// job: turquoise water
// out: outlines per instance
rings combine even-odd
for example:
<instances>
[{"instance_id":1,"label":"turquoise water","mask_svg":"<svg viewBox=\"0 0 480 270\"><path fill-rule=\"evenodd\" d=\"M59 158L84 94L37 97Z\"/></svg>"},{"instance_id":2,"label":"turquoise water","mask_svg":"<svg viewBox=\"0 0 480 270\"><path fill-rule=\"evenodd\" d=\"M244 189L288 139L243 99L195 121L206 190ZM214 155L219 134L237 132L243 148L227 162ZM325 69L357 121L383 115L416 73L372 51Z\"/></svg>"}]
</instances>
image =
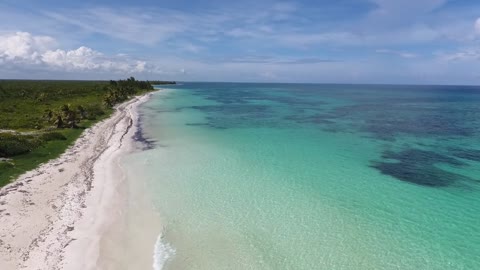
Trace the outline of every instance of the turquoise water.
<instances>
[{"instance_id":1,"label":"turquoise water","mask_svg":"<svg viewBox=\"0 0 480 270\"><path fill-rule=\"evenodd\" d=\"M160 252L169 252L164 269L434 269L480 269L480 88L471 87L266 84L201 83L184 83L159 92L141 110L143 135L136 139L148 138L144 150L127 157L127 168L144 180L164 225Z\"/></svg>"}]
</instances>

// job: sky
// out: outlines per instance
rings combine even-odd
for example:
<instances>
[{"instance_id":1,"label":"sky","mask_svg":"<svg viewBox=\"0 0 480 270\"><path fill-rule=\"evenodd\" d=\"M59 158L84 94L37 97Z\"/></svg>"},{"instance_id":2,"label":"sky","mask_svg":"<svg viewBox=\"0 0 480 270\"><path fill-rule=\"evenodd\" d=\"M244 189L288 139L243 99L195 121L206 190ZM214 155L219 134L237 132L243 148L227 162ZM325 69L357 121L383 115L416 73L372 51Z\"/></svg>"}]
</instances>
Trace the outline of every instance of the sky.
<instances>
[{"instance_id":1,"label":"sky","mask_svg":"<svg viewBox=\"0 0 480 270\"><path fill-rule=\"evenodd\" d=\"M276 1L262 0L223 1L149 0L126 1L122 0L82 1L36 0L0 0L0 78L35 79L115 79L133 76L140 79L156 80L260 82L439 84L480 84L480 0L329 0Z\"/></svg>"}]
</instances>

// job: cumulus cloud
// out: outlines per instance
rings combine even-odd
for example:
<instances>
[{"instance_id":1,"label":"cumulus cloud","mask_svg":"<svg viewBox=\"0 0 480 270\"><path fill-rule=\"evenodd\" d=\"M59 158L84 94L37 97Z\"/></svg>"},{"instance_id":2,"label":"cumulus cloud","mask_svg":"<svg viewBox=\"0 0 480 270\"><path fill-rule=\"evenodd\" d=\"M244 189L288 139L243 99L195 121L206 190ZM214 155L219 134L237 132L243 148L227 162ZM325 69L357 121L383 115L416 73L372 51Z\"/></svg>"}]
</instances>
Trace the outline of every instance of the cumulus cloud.
<instances>
[{"instance_id":1,"label":"cumulus cloud","mask_svg":"<svg viewBox=\"0 0 480 270\"><path fill-rule=\"evenodd\" d=\"M54 51L47 51L42 56L42 61L50 66L61 68L71 71L78 70L86 71L91 70L99 70L115 72L135 72L137 73L145 71L146 67L146 62L142 61L130 61L125 59L125 56L118 56L115 58L106 57L101 53L90 48L83 46L75 50L71 50L67 51L58 49Z\"/></svg>"},{"instance_id":2,"label":"cumulus cloud","mask_svg":"<svg viewBox=\"0 0 480 270\"><path fill-rule=\"evenodd\" d=\"M44 36L36 36L26 32L11 33L13 34L0 35L0 63L19 64L23 66L36 66L55 70L78 71L95 71L123 73L140 73L146 71L148 66L146 62L137 60L130 59L127 55L107 56L91 48L83 46L73 50L65 50L56 48L57 42L52 37Z\"/></svg>"},{"instance_id":3,"label":"cumulus cloud","mask_svg":"<svg viewBox=\"0 0 480 270\"><path fill-rule=\"evenodd\" d=\"M474 26L475 28L476 33L480 35L480 19L479 17L476 21Z\"/></svg>"},{"instance_id":4,"label":"cumulus cloud","mask_svg":"<svg viewBox=\"0 0 480 270\"><path fill-rule=\"evenodd\" d=\"M41 58L42 54L46 52L49 48L55 45L55 42L53 38L46 36L34 36L29 33L23 32L14 33L16 34L0 36L0 57L3 61L28 62L35 63L37 64L41 62Z\"/></svg>"}]
</instances>

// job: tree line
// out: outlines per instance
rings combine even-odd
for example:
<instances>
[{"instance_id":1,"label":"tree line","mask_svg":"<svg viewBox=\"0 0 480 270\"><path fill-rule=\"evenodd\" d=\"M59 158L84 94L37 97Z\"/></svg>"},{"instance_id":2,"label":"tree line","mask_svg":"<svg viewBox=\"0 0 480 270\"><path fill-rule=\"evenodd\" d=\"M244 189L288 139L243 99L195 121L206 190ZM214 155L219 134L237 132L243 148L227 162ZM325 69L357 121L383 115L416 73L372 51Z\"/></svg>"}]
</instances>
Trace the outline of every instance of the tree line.
<instances>
[{"instance_id":1,"label":"tree line","mask_svg":"<svg viewBox=\"0 0 480 270\"><path fill-rule=\"evenodd\" d=\"M73 106L69 104L63 104L56 110L46 109L45 112L44 118L56 128L77 128L80 121L85 119L94 120L99 116L104 115L102 108L82 105ZM121 103L135 96L144 92L152 91L155 89L150 82L136 80L133 76L125 80L117 80L119 81L110 80L108 85L103 86L102 92L106 93L102 96L102 104L106 109L110 109L117 104Z\"/></svg>"}]
</instances>

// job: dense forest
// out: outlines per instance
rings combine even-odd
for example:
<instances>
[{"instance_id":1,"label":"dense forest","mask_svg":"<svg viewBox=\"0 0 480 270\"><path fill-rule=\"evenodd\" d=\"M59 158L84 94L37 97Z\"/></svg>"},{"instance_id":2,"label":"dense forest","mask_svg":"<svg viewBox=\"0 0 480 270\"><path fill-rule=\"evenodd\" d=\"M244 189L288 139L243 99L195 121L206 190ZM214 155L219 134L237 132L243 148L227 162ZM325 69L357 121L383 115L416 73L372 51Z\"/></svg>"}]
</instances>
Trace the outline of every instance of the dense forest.
<instances>
[{"instance_id":1,"label":"dense forest","mask_svg":"<svg viewBox=\"0 0 480 270\"><path fill-rule=\"evenodd\" d=\"M125 80L113 81L38 81L16 80L0 80L0 186L7 183L11 177L16 175L62 153L81 133L83 129L108 116L113 110L113 106L143 93L154 90L153 85L175 83L158 81L152 82L136 80L132 77Z\"/></svg>"}]
</instances>

